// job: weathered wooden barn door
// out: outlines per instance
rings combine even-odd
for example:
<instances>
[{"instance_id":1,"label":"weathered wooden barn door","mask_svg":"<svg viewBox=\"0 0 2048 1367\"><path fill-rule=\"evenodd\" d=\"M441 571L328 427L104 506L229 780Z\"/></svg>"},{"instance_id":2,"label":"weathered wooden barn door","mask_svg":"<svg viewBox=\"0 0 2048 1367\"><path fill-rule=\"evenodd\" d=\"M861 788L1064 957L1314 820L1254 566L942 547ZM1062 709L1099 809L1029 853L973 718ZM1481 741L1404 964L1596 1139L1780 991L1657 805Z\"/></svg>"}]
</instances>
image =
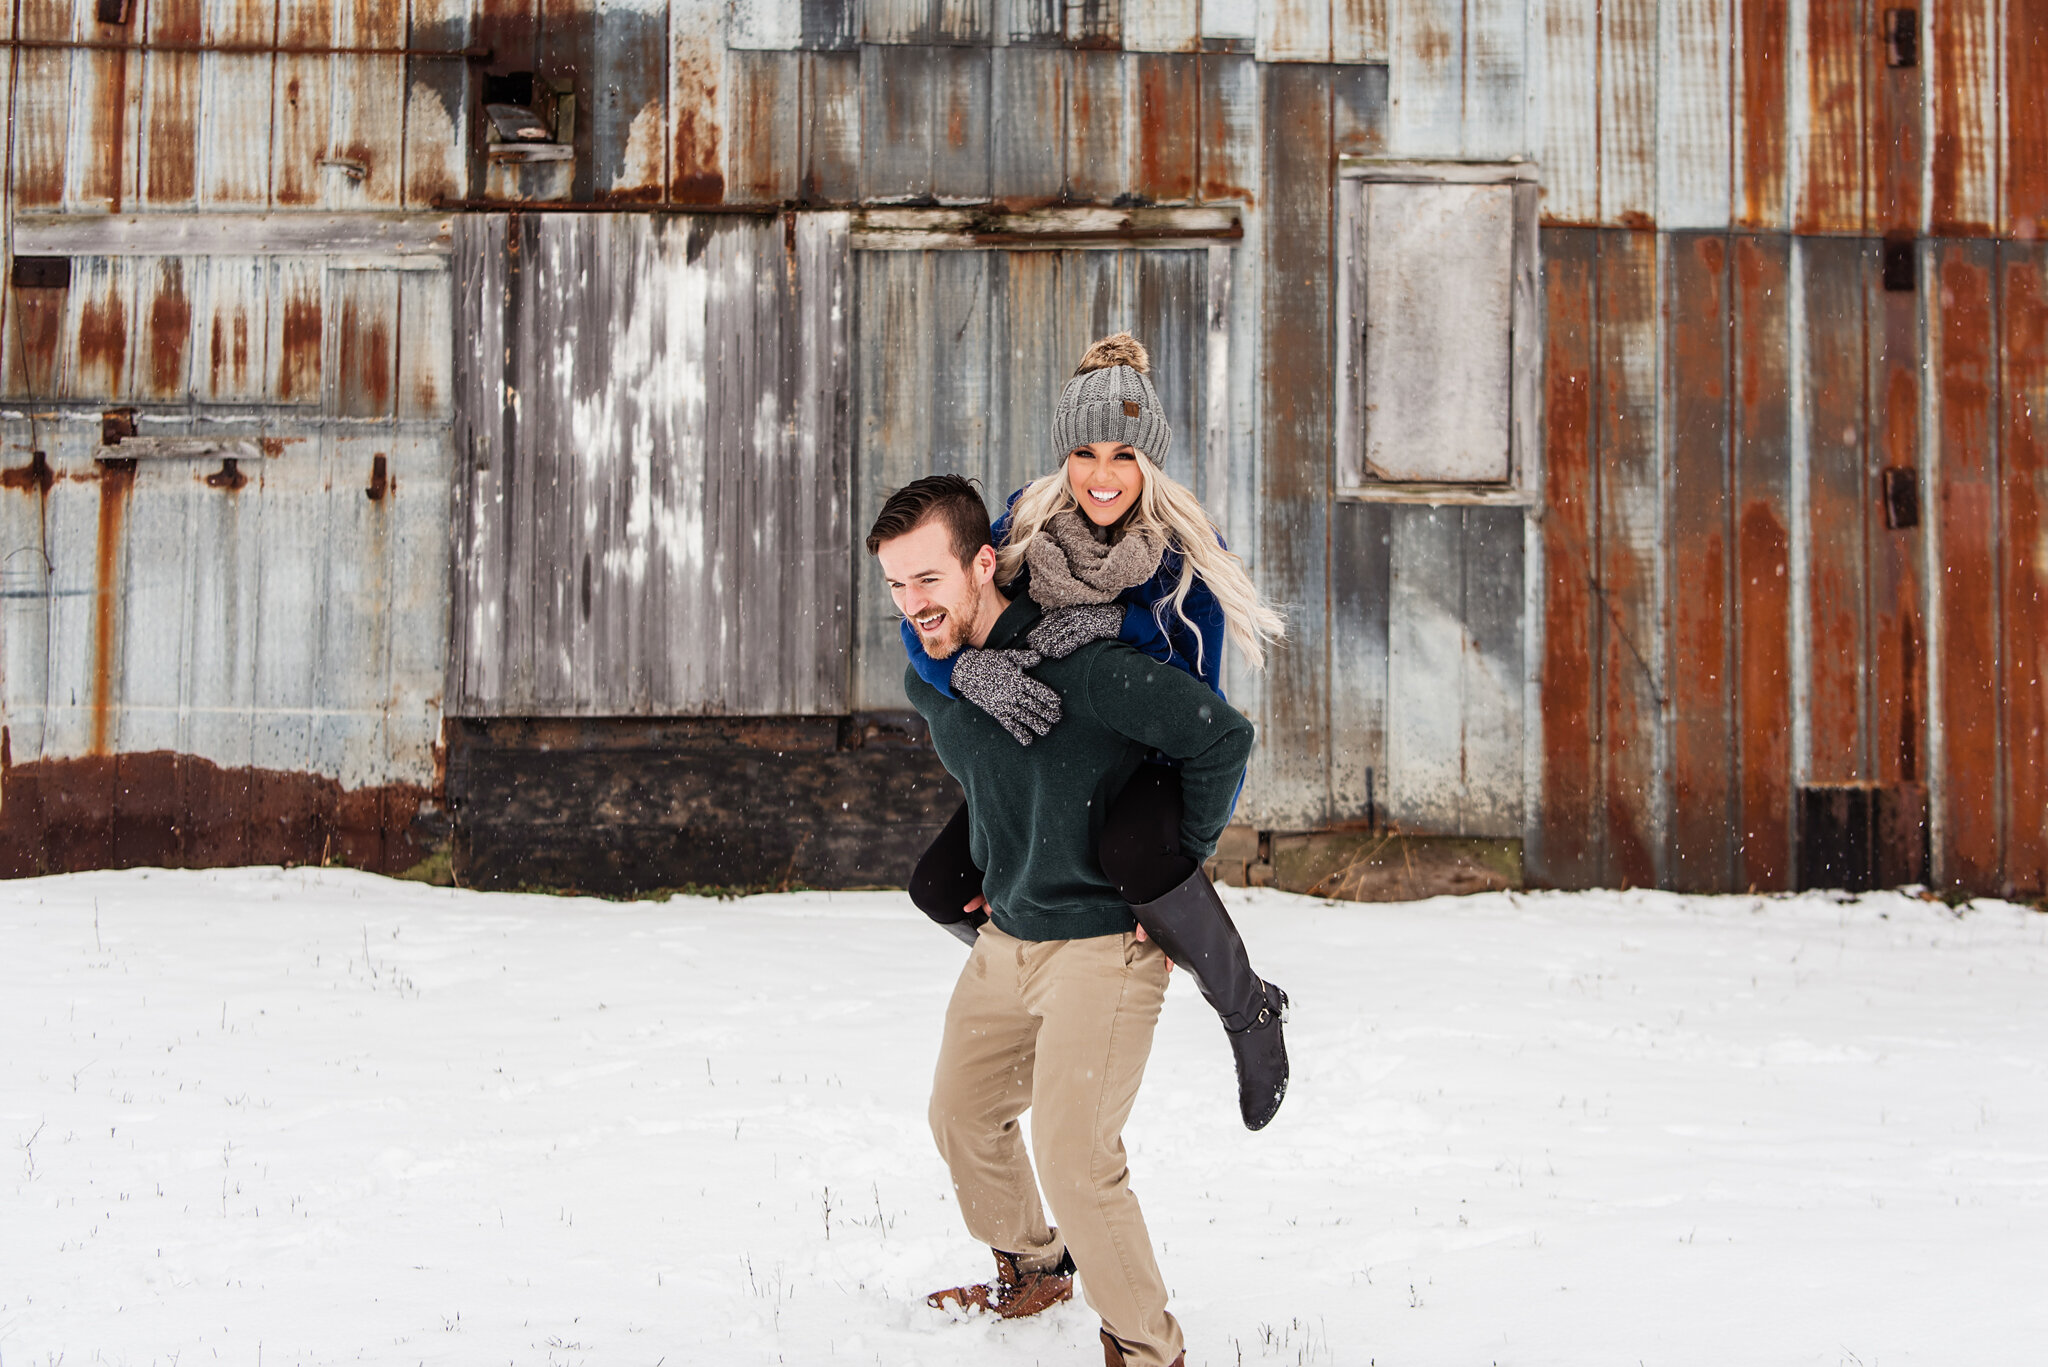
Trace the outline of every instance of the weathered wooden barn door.
<instances>
[{"instance_id":1,"label":"weathered wooden barn door","mask_svg":"<svg viewBox=\"0 0 2048 1367\"><path fill-rule=\"evenodd\" d=\"M571 214L483 215L459 220L456 233L457 443L461 461L448 712L468 716L820 715L847 708L850 557L846 215L823 213L768 217Z\"/></svg>"},{"instance_id":2,"label":"weathered wooden barn door","mask_svg":"<svg viewBox=\"0 0 2048 1367\"><path fill-rule=\"evenodd\" d=\"M1150 349L1154 381L1174 433L1164 466L1219 514L1232 477L1222 434L1221 376L1227 375L1227 308L1210 309L1228 292L1230 248L1221 247L1028 250L857 250L858 466L855 524L862 534L891 490L927 473L953 471L979 479L994 513L1015 489L1057 467L1050 418L1061 387L1090 340L1126 328ZM862 556L858 584L854 707L901 710L904 655L892 601L870 557Z\"/></svg>"}]
</instances>

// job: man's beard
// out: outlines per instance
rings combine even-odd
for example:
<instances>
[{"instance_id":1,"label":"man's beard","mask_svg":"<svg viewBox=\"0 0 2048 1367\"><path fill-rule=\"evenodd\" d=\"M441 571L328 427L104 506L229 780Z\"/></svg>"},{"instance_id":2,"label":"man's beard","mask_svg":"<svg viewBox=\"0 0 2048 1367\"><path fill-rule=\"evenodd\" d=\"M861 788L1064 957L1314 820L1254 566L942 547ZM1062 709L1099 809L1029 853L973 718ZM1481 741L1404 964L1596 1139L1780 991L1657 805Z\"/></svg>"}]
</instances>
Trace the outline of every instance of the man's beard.
<instances>
[{"instance_id":1,"label":"man's beard","mask_svg":"<svg viewBox=\"0 0 2048 1367\"><path fill-rule=\"evenodd\" d=\"M928 635L922 631L917 631L918 638L931 659L948 659L967 646L972 638L977 625L980 606L979 597L975 596L960 604L945 604L940 606L945 614L944 621L937 635Z\"/></svg>"}]
</instances>

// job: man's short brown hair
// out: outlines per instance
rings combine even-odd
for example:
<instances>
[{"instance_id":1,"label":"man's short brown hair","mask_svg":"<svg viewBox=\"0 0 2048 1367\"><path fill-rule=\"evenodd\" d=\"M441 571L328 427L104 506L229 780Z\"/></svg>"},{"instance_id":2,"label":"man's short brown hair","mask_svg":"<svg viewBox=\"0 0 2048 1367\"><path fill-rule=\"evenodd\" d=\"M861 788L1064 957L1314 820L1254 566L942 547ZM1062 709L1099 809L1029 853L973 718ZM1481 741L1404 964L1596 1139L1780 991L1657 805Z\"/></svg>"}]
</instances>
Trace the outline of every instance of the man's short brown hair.
<instances>
[{"instance_id":1,"label":"man's short brown hair","mask_svg":"<svg viewBox=\"0 0 2048 1367\"><path fill-rule=\"evenodd\" d=\"M981 548L993 544L987 508L973 481L959 475L943 474L920 478L894 492L883 505L867 537L865 545L872 556L881 544L911 532L930 520L940 520L947 526L954 551L962 566L970 564Z\"/></svg>"}]
</instances>

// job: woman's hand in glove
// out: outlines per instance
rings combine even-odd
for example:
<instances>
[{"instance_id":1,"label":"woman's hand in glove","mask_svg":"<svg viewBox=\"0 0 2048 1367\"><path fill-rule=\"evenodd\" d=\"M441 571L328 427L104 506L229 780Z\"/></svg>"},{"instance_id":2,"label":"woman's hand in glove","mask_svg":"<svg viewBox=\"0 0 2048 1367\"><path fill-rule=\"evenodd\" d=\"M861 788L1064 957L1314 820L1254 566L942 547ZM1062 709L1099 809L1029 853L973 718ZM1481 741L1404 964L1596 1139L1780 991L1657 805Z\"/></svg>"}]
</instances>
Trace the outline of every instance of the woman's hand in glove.
<instances>
[{"instance_id":1,"label":"woman's hand in glove","mask_svg":"<svg viewBox=\"0 0 2048 1367\"><path fill-rule=\"evenodd\" d=\"M1120 603L1065 606L1048 612L1026 636L1030 646L1048 658L1061 659L1094 640L1117 638L1121 633L1125 610Z\"/></svg>"}]
</instances>

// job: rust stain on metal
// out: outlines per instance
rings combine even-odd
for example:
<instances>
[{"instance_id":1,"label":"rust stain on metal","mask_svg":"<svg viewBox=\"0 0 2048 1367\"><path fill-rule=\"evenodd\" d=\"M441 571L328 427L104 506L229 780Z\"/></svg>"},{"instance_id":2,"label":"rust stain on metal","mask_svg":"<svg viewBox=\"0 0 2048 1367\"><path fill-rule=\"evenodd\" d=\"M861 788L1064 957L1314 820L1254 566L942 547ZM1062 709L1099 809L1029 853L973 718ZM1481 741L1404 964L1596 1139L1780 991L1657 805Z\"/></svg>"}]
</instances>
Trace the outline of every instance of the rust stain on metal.
<instances>
[{"instance_id":1,"label":"rust stain on metal","mask_svg":"<svg viewBox=\"0 0 2048 1367\"><path fill-rule=\"evenodd\" d=\"M2025 242L2048 239L2048 4L2009 4L2006 9L2006 77L2000 92L2007 104L2007 145L2004 153L2006 233Z\"/></svg>"},{"instance_id":2,"label":"rust stain on metal","mask_svg":"<svg viewBox=\"0 0 2048 1367\"><path fill-rule=\"evenodd\" d=\"M0 487L17 490L34 490L39 494L47 494L54 483L56 477L43 451L35 450L28 465L20 467L11 467L0 472Z\"/></svg>"},{"instance_id":3,"label":"rust stain on metal","mask_svg":"<svg viewBox=\"0 0 2048 1367\"><path fill-rule=\"evenodd\" d=\"M1139 128L1135 192L1141 197L1157 201L1185 201L1195 197L1200 131L1198 122L1200 86L1199 59L1170 54L1135 57L1138 91Z\"/></svg>"},{"instance_id":4,"label":"rust stain on metal","mask_svg":"<svg viewBox=\"0 0 2048 1367\"><path fill-rule=\"evenodd\" d=\"M246 388L251 357L250 321L246 308L237 307L229 318L216 317L210 332L208 364L209 368L208 392L216 396L228 392L241 392Z\"/></svg>"},{"instance_id":5,"label":"rust stain on metal","mask_svg":"<svg viewBox=\"0 0 2048 1367\"><path fill-rule=\"evenodd\" d=\"M320 384L322 333L322 307L317 293L292 293L284 300L281 336L281 357L277 382L280 400L302 400L317 394Z\"/></svg>"},{"instance_id":6,"label":"rust stain on metal","mask_svg":"<svg viewBox=\"0 0 2048 1367\"><path fill-rule=\"evenodd\" d=\"M1942 721L1948 820L1946 873L1951 881L1965 887L1996 887L2000 870L1998 625L1997 618L1996 471L1993 458L1994 412L1993 318L1988 244L1943 244L1938 265L1940 369L1931 379L1939 388L1941 482L1937 502L1942 547L1941 622Z\"/></svg>"},{"instance_id":7,"label":"rust stain on metal","mask_svg":"<svg viewBox=\"0 0 2048 1367\"><path fill-rule=\"evenodd\" d=\"M1998 6L1985 0L1958 0L1931 6L1929 43L1935 100L1931 171L1930 231L1937 236L1981 236L1991 231L1993 187L1983 181L1986 166L1994 163L1998 128L1985 126L1979 94L1995 80L1991 32Z\"/></svg>"},{"instance_id":8,"label":"rust stain on metal","mask_svg":"<svg viewBox=\"0 0 2048 1367\"><path fill-rule=\"evenodd\" d=\"M1919 301L1914 295L1877 289L1869 293L1871 448L1864 493L1871 634L1870 658L1873 778L1882 785L1917 784L1924 780L1923 745L1926 717L1921 533L1914 528L1887 525L1882 469L1898 469L1916 475L1919 468L1920 392ZM1866 277L1876 284L1882 270L1875 257L1867 259Z\"/></svg>"},{"instance_id":9,"label":"rust stain on metal","mask_svg":"<svg viewBox=\"0 0 2048 1367\"><path fill-rule=\"evenodd\" d=\"M1741 150L1738 221L1744 227L1774 227L1784 223L1786 154L1784 46L1788 31L1786 0L1753 0L1738 7L1742 29L1740 130Z\"/></svg>"},{"instance_id":10,"label":"rust stain on metal","mask_svg":"<svg viewBox=\"0 0 2048 1367\"><path fill-rule=\"evenodd\" d=\"M9 393L48 397L54 390L66 292L61 289L39 288L16 288L12 291L16 354L7 358L7 386Z\"/></svg>"},{"instance_id":11,"label":"rust stain on metal","mask_svg":"<svg viewBox=\"0 0 2048 1367\"><path fill-rule=\"evenodd\" d=\"M134 462L101 462L96 554L90 754L105 755L108 751L116 665L120 561L126 510L135 479Z\"/></svg>"},{"instance_id":12,"label":"rust stain on metal","mask_svg":"<svg viewBox=\"0 0 2048 1367\"><path fill-rule=\"evenodd\" d=\"M403 783L351 790L321 775L219 766L194 755L157 751L14 763L0 751L0 877L22 877L116 867L223 867L253 864L338 864L392 875L410 869L430 851L415 826L422 809L437 800L436 790Z\"/></svg>"},{"instance_id":13,"label":"rust stain on metal","mask_svg":"<svg viewBox=\"0 0 2048 1367\"><path fill-rule=\"evenodd\" d=\"M1808 69L1803 74L1808 93L1808 131L1795 224L1798 232L1860 232L1864 228L1866 181L1862 69L1870 57L1859 28L1862 6L1818 5L1809 8L1807 28Z\"/></svg>"},{"instance_id":14,"label":"rust stain on metal","mask_svg":"<svg viewBox=\"0 0 2048 1367\"><path fill-rule=\"evenodd\" d=\"M182 263L172 260L166 262L155 296L151 303L148 324L148 373L147 392L156 397L181 397L187 388L187 355L191 330L192 310L184 288Z\"/></svg>"},{"instance_id":15,"label":"rust stain on metal","mask_svg":"<svg viewBox=\"0 0 2048 1367\"><path fill-rule=\"evenodd\" d=\"M1247 205L1257 204L1255 159L1257 107L1256 99L1233 99L1241 69L1251 59L1205 55L1199 58L1201 87L1197 98L1200 135L1198 151L1200 198L1214 202L1236 201Z\"/></svg>"},{"instance_id":16,"label":"rust stain on metal","mask_svg":"<svg viewBox=\"0 0 2048 1367\"><path fill-rule=\"evenodd\" d=\"M1922 171L1923 66L1895 67L1887 63L1884 43L1873 33L1866 38L1864 72L1868 90L1868 147L1865 155L1870 171L1867 228L1874 233L1914 234L1920 223Z\"/></svg>"},{"instance_id":17,"label":"rust stain on metal","mask_svg":"<svg viewBox=\"0 0 2048 1367\"><path fill-rule=\"evenodd\" d=\"M676 55L673 168L669 199L682 205L715 204L724 199L725 185L720 163L721 131L717 122L718 81L716 59L708 44L686 46L679 44Z\"/></svg>"},{"instance_id":18,"label":"rust stain on metal","mask_svg":"<svg viewBox=\"0 0 2048 1367\"><path fill-rule=\"evenodd\" d=\"M2007 249L2002 269L2004 344L2003 372L2004 536L2008 557L2004 593L2004 691L2008 708L2005 743L2008 828L2005 849L2005 882L2034 897L2048 892L2048 250L2037 248Z\"/></svg>"},{"instance_id":19,"label":"rust stain on metal","mask_svg":"<svg viewBox=\"0 0 2048 1367\"><path fill-rule=\"evenodd\" d=\"M111 291L99 299L86 301L81 308L77 347L80 392L96 397L116 393L120 389L128 339L127 307L124 299Z\"/></svg>"},{"instance_id":20,"label":"rust stain on metal","mask_svg":"<svg viewBox=\"0 0 2048 1367\"><path fill-rule=\"evenodd\" d=\"M95 116L99 134L89 140L90 160L84 180L84 191L87 196L104 201L111 212L121 212L125 183L128 118L129 58L123 54L100 58L100 102Z\"/></svg>"},{"instance_id":21,"label":"rust stain on metal","mask_svg":"<svg viewBox=\"0 0 2048 1367\"><path fill-rule=\"evenodd\" d=\"M392 338L388 320L380 314L365 324L355 300L349 299L343 304L338 331L338 362L344 390L343 403L348 412L383 414L389 411L393 395L392 372Z\"/></svg>"},{"instance_id":22,"label":"rust stain on metal","mask_svg":"<svg viewBox=\"0 0 2048 1367\"><path fill-rule=\"evenodd\" d=\"M1807 511L1810 724L1807 781L1820 784L1871 780L1867 680L1869 649L1866 590L1868 578L1866 441L1868 417L1864 303L1867 287L1859 242L1832 237L1806 244L1801 269L1805 302L1808 483Z\"/></svg>"}]
</instances>

